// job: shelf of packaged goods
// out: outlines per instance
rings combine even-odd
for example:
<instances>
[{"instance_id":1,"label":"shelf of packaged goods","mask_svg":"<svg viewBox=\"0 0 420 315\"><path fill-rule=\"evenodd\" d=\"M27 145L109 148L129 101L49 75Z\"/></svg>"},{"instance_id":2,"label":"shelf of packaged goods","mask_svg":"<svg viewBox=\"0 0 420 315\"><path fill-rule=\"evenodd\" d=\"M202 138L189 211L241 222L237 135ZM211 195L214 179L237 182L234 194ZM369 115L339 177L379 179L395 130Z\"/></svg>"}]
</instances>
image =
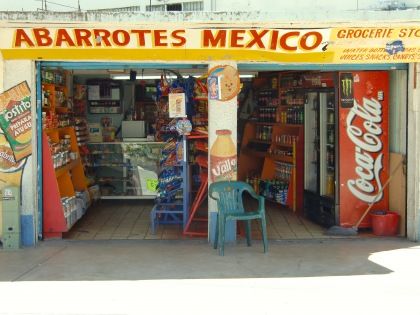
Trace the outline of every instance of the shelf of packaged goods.
<instances>
[{"instance_id":1,"label":"shelf of packaged goods","mask_svg":"<svg viewBox=\"0 0 420 315\"><path fill-rule=\"evenodd\" d=\"M243 148L242 151L243 153L251 155L262 158L265 158L267 155L267 153L265 152L258 151L248 148Z\"/></svg>"},{"instance_id":2,"label":"shelf of packaged goods","mask_svg":"<svg viewBox=\"0 0 420 315\"><path fill-rule=\"evenodd\" d=\"M274 160L287 163L294 163L293 158L293 157L288 156L284 156L271 154L266 156Z\"/></svg>"},{"instance_id":3,"label":"shelf of packaged goods","mask_svg":"<svg viewBox=\"0 0 420 315\"><path fill-rule=\"evenodd\" d=\"M274 142L271 144L278 146L286 147L291 148L293 148L293 144L289 144L276 142Z\"/></svg>"},{"instance_id":4,"label":"shelf of packaged goods","mask_svg":"<svg viewBox=\"0 0 420 315\"><path fill-rule=\"evenodd\" d=\"M208 97L194 97L193 100L198 101L208 101Z\"/></svg>"},{"instance_id":5,"label":"shelf of packaged goods","mask_svg":"<svg viewBox=\"0 0 420 315\"><path fill-rule=\"evenodd\" d=\"M248 121L251 123L258 125L263 125L270 126L279 125L279 123L273 122L269 122L253 121Z\"/></svg>"},{"instance_id":6,"label":"shelf of packaged goods","mask_svg":"<svg viewBox=\"0 0 420 315\"><path fill-rule=\"evenodd\" d=\"M271 141L269 140L263 140L255 139L251 139L250 142L259 143L267 144L271 144Z\"/></svg>"},{"instance_id":7,"label":"shelf of packaged goods","mask_svg":"<svg viewBox=\"0 0 420 315\"><path fill-rule=\"evenodd\" d=\"M188 135L187 134L187 139L206 139L208 138L208 134L201 133L197 132L193 132Z\"/></svg>"},{"instance_id":8,"label":"shelf of packaged goods","mask_svg":"<svg viewBox=\"0 0 420 315\"><path fill-rule=\"evenodd\" d=\"M43 130L48 134L53 132L57 132L64 131L74 128L71 126L67 126L65 127L51 128L47 128Z\"/></svg>"},{"instance_id":9,"label":"shelf of packaged goods","mask_svg":"<svg viewBox=\"0 0 420 315\"><path fill-rule=\"evenodd\" d=\"M49 86L51 86L61 88L66 88L66 86L62 84L53 83L47 82L42 82L42 85Z\"/></svg>"},{"instance_id":10,"label":"shelf of packaged goods","mask_svg":"<svg viewBox=\"0 0 420 315\"><path fill-rule=\"evenodd\" d=\"M67 164L63 166L56 169L55 170L56 178L58 178L64 174L68 171L72 170L74 167L81 163L80 159L79 158L75 160L74 160Z\"/></svg>"},{"instance_id":11,"label":"shelf of packaged goods","mask_svg":"<svg viewBox=\"0 0 420 315\"><path fill-rule=\"evenodd\" d=\"M120 152L114 152L104 151L106 152L98 151L92 151L94 152L89 152L90 155L114 155L116 154L121 155L124 153Z\"/></svg>"},{"instance_id":12,"label":"shelf of packaged goods","mask_svg":"<svg viewBox=\"0 0 420 315\"><path fill-rule=\"evenodd\" d=\"M59 113L70 113L71 111L68 107L58 106L56 106L55 109L56 112Z\"/></svg>"},{"instance_id":13,"label":"shelf of packaged goods","mask_svg":"<svg viewBox=\"0 0 420 315\"><path fill-rule=\"evenodd\" d=\"M284 110L291 108L300 107L304 107L304 103L300 104L280 104L278 107L279 111Z\"/></svg>"},{"instance_id":14,"label":"shelf of packaged goods","mask_svg":"<svg viewBox=\"0 0 420 315\"><path fill-rule=\"evenodd\" d=\"M287 124L282 123L278 123L279 126L286 127L293 127L300 128L304 126L303 124L289 124L285 123Z\"/></svg>"},{"instance_id":15,"label":"shelf of packaged goods","mask_svg":"<svg viewBox=\"0 0 420 315\"><path fill-rule=\"evenodd\" d=\"M308 87L300 86L291 86L289 87L279 87L279 90L283 91L287 91L291 90L292 91L296 89L308 89Z\"/></svg>"},{"instance_id":16,"label":"shelf of packaged goods","mask_svg":"<svg viewBox=\"0 0 420 315\"><path fill-rule=\"evenodd\" d=\"M198 151L205 153L208 153L208 149L200 148L197 147L195 148L197 152Z\"/></svg>"}]
</instances>

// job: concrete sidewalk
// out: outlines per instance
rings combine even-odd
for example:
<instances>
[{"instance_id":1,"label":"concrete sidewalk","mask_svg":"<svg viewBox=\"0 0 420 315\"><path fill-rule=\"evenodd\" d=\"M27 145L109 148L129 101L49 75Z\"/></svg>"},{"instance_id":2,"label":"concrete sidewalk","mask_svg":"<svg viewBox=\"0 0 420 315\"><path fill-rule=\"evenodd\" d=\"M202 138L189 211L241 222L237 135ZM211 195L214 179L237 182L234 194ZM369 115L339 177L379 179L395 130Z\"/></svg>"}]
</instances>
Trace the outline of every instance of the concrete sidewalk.
<instances>
[{"instance_id":1,"label":"concrete sidewalk","mask_svg":"<svg viewBox=\"0 0 420 315\"><path fill-rule=\"evenodd\" d=\"M250 248L243 242L226 246L224 257L220 257L206 241L196 240L172 241L138 241L134 240L114 241L42 241L37 248L10 252L0 250L0 314L150 314L163 313L238 314L299 314L306 312L322 311L328 315L335 309L341 314L349 314L371 312L384 314L399 313L411 306L419 313L420 244L397 238L351 239L286 241L270 241L269 254L263 255L261 242L254 242Z\"/></svg>"}]
</instances>

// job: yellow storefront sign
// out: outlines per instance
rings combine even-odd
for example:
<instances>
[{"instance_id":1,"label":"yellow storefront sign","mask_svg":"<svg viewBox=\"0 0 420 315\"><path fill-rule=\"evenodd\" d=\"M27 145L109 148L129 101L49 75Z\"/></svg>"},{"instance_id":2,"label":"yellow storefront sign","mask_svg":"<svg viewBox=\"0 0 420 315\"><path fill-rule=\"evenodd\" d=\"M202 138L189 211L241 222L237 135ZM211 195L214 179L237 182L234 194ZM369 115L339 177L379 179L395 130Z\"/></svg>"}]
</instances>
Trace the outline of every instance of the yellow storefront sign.
<instances>
[{"instance_id":1,"label":"yellow storefront sign","mask_svg":"<svg viewBox=\"0 0 420 315\"><path fill-rule=\"evenodd\" d=\"M345 27L341 28L227 28L195 27L151 28L144 25L124 28L106 25L96 25L87 27L38 27L0 27L0 50L4 59L63 60L113 60L144 61L184 61L207 62L213 60L235 60L239 62L313 63L403 63L420 61L420 27L406 27L392 28L388 27L362 28Z\"/></svg>"}]
</instances>

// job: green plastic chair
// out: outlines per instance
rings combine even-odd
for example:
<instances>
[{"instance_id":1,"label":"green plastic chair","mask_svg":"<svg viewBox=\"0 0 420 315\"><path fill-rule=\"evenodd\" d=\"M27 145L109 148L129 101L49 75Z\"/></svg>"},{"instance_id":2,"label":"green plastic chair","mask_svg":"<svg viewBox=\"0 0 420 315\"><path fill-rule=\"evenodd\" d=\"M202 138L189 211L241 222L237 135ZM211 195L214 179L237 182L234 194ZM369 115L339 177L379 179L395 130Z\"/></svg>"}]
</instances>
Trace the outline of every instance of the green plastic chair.
<instances>
[{"instance_id":1,"label":"green plastic chair","mask_svg":"<svg viewBox=\"0 0 420 315\"><path fill-rule=\"evenodd\" d=\"M246 233L247 245L251 247L251 220L256 219L260 219L261 223L262 236L264 248L264 253L267 253L268 249L265 212L265 201L264 197L257 195L251 186L245 182L237 181L219 181L221 182L212 183L209 187L209 194L211 198L217 201L218 210L215 239L214 244L215 249L219 248L219 255L224 256L225 227L227 220L237 220L246 221L245 227ZM254 198L258 200L258 209L254 211L245 211L243 204L243 193L246 191Z\"/></svg>"}]
</instances>

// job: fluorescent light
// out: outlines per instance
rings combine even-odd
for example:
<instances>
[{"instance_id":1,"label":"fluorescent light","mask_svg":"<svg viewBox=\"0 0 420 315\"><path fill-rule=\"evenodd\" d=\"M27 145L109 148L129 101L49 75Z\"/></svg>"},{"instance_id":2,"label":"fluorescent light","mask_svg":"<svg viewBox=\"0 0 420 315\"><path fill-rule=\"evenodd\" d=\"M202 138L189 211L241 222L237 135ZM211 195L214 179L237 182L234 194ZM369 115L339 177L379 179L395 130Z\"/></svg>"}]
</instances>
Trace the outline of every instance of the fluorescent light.
<instances>
[{"instance_id":1,"label":"fluorescent light","mask_svg":"<svg viewBox=\"0 0 420 315\"><path fill-rule=\"evenodd\" d=\"M137 81L138 80L145 79L160 79L161 77L162 76L154 75L145 75L143 76L136 76ZM116 75L111 77L113 78L111 79L118 80L129 80L130 78L130 76L128 75Z\"/></svg>"},{"instance_id":2,"label":"fluorescent light","mask_svg":"<svg viewBox=\"0 0 420 315\"><path fill-rule=\"evenodd\" d=\"M162 77L159 75L142 75L144 76L139 75L137 77L136 75L136 80L160 79ZM129 80L131 76L127 75L112 75L111 78L115 80ZM252 78L256 76L253 74L240 74L239 77L242 78ZM166 78L170 79L174 79L178 77L174 76L166 76ZM193 75L193 77L197 78L202 77L199 75ZM190 76L183 76L183 78L187 78Z\"/></svg>"}]
</instances>

